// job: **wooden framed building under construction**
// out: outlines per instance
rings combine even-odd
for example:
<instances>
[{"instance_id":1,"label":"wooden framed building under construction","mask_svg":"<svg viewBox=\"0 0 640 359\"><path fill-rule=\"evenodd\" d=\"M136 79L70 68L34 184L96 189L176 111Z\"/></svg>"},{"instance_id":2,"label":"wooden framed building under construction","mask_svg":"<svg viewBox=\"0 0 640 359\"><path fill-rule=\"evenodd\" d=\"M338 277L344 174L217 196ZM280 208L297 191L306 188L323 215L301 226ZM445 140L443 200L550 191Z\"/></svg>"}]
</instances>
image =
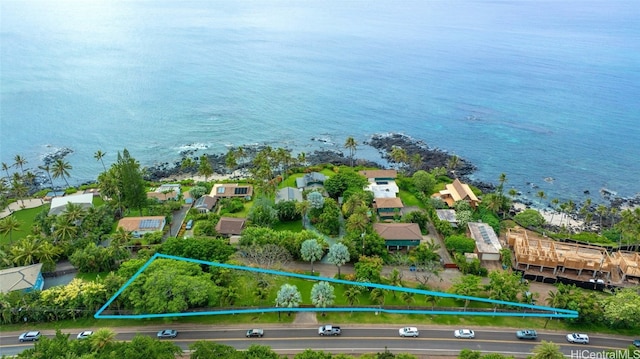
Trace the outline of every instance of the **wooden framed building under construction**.
<instances>
[{"instance_id":1,"label":"wooden framed building under construction","mask_svg":"<svg viewBox=\"0 0 640 359\"><path fill-rule=\"evenodd\" d=\"M509 229L507 233L507 243L513 251L514 264L516 269L527 272L536 271L543 272L550 271L553 276L565 275L567 270L578 279L582 278L591 281L595 280L619 283L624 282L631 284L637 284L640 279L640 254L633 252L617 251L610 254L605 248L596 246L556 241L551 239L529 238L526 231L521 229Z\"/></svg>"}]
</instances>

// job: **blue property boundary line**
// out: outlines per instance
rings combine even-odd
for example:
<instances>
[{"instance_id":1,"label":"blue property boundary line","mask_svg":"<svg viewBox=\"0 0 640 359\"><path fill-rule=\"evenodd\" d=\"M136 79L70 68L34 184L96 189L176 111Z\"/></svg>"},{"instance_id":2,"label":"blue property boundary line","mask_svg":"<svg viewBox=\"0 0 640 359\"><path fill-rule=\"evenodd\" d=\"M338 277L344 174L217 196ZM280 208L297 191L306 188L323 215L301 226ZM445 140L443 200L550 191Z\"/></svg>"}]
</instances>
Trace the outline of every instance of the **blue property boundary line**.
<instances>
[{"instance_id":1,"label":"blue property boundary line","mask_svg":"<svg viewBox=\"0 0 640 359\"><path fill-rule=\"evenodd\" d=\"M156 253L93 315L95 319L137 319L215 315L278 312L378 312L398 314L426 314L449 315L488 316L513 317L577 318L578 311L514 302L510 302L498 300L411 288L399 287L382 284L363 282L357 282L333 278L312 276L308 275L258 268L213 262ZM333 283L369 287L400 292L407 292L417 294L502 305L543 311L547 313L507 312L493 312L443 311L404 309L388 309L381 307L340 307L318 308L293 308L273 307L195 312L152 314L103 315L102 313L152 262L158 258L162 258L207 265L222 268L290 277L316 281L324 281Z\"/></svg>"}]
</instances>

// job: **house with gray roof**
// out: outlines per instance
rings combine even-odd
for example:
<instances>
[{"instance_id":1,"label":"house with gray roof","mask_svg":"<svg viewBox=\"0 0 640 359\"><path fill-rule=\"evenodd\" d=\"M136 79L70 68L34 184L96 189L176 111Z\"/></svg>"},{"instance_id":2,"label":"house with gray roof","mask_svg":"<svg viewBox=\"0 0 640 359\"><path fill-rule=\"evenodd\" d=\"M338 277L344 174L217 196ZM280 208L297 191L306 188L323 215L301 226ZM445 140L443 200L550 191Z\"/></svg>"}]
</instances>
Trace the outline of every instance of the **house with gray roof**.
<instances>
[{"instance_id":1,"label":"house with gray roof","mask_svg":"<svg viewBox=\"0 0 640 359\"><path fill-rule=\"evenodd\" d=\"M291 201L302 202L303 198L301 190L296 188L290 187L286 187L281 189L276 193L275 202L276 203L287 201Z\"/></svg>"},{"instance_id":2,"label":"house with gray roof","mask_svg":"<svg viewBox=\"0 0 640 359\"><path fill-rule=\"evenodd\" d=\"M409 249L418 246L422 238L421 230L417 223L373 223L373 229L385 240L385 244L388 250L394 250Z\"/></svg>"},{"instance_id":3,"label":"house with gray roof","mask_svg":"<svg viewBox=\"0 0 640 359\"><path fill-rule=\"evenodd\" d=\"M323 185L327 178L325 175L319 172L313 172L305 174L301 177L296 178L296 186L301 189L304 189L310 187L319 185Z\"/></svg>"},{"instance_id":4,"label":"house with gray roof","mask_svg":"<svg viewBox=\"0 0 640 359\"><path fill-rule=\"evenodd\" d=\"M211 211L215 206L217 202L217 198L209 195L203 195L196 200L193 206L193 208L197 209L199 213L207 213Z\"/></svg>"},{"instance_id":5,"label":"house with gray roof","mask_svg":"<svg viewBox=\"0 0 640 359\"><path fill-rule=\"evenodd\" d=\"M0 293L8 293L14 291L21 291L28 292L34 290L42 290L44 283L44 279L41 272L43 264L41 263L26 266L16 267L0 270Z\"/></svg>"}]
</instances>

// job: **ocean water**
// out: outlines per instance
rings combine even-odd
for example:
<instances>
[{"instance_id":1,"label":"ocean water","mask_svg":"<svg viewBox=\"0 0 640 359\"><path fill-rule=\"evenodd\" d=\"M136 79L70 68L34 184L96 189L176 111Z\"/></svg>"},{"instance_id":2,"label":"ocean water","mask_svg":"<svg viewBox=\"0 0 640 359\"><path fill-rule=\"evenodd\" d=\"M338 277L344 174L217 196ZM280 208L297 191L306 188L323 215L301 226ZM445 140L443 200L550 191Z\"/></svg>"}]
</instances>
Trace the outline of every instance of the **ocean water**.
<instances>
[{"instance_id":1,"label":"ocean water","mask_svg":"<svg viewBox=\"0 0 640 359\"><path fill-rule=\"evenodd\" d=\"M0 2L0 159L10 165L16 153L26 157L32 169L41 164L42 156L65 146L75 151L66 158L73 167L70 180L77 183L93 179L103 168L92 156L98 150L106 151L105 163L114 162L117 152L126 147L144 166L177 160L184 149L199 148L198 153L223 153L230 146L264 143L308 152L318 148L342 149L345 138L352 135L361 143L375 133L400 132L467 159L479 167L474 178L495 183L500 173L507 173L508 185L531 197L541 189L551 198L585 200L584 190L597 202L600 188L607 188L626 198L640 192L640 7L636 1L594 0L541 1L513 0L303 1L291 0L191 1L169 0L147 1L4 0ZM375 157L375 152L362 147L357 154Z\"/></svg>"}]
</instances>

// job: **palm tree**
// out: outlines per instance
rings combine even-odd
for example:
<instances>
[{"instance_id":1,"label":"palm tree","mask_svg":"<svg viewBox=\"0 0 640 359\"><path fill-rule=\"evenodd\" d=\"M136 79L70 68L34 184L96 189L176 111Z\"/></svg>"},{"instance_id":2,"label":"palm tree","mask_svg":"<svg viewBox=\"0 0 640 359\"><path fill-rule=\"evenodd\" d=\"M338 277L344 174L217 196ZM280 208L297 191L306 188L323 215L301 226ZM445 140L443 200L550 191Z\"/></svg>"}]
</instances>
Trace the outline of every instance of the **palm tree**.
<instances>
[{"instance_id":1,"label":"palm tree","mask_svg":"<svg viewBox=\"0 0 640 359\"><path fill-rule=\"evenodd\" d=\"M599 224L600 232L602 232L602 224L603 218L606 214L607 212L607 208L606 206L601 204L596 209L597 214L598 212L599 218Z\"/></svg>"},{"instance_id":2,"label":"palm tree","mask_svg":"<svg viewBox=\"0 0 640 359\"><path fill-rule=\"evenodd\" d=\"M76 225L77 225L83 220L86 215L86 210L80 205L76 203L67 203L67 204L63 213L67 220Z\"/></svg>"},{"instance_id":3,"label":"palm tree","mask_svg":"<svg viewBox=\"0 0 640 359\"><path fill-rule=\"evenodd\" d=\"M50 181L52 189L54 188L54 185L51 176L50 170L50 166L47 164L39 166L38 167L39 169L45 171Z\"/></svg>"},{"instance_id":4,"label":"palm tree","mask_svg":"<svg viewBox=\"0 0 640 359\"><path fill-rule=\"evenodd\" d=\"M405 164L408 160L408 156L406 150L401 147L397 146L393 146L391 152L390 156L393 162L394 162L398 165L397 166L398 170L401 164Z\"/></svg>"},{"instance_id":5,"label":"palm tree","mask_svg":"<svg viewBox=\"0 0 640 359\"><path fill-rule=\"evenodd\" d=\"M110 245L119 246L124 246L128 244L133 238L132 233L127 231L122 227L118 227L116 231L110 236L111 242L110 240Z\"/></svg>"},{"instance_id":6,"label":"palm tree","mask_svg":"<svg viewBox=\"0 0 640 359\"><path fill-rule=\"evenodd\" d=\"M346 139L344 146L344 147L349 150L350 156L351 167L353 167L354 163L354 156L356 152L357 144L356 140L351 136Z\"/></svg>"},{"instance_id":7,"label":"palm tree","mask_svg":"<svg viewBox=\"0 0 640 359\"><path fill-rule=\"evenodd\" d=\"M544 191L539 191L535 194L537 195L535 196L539 198L541 203L542 203L542 200L546 198L546 195Z\"/></svg>"},{"instance_id":8,"label":"palm tree","mask_svg":"<svg viewBox=\"0 0 640 359\"><path fill-rule=\"evenodd\" d=\"M19 155L16 155L14 158L14 164L16 167L20 167L22 174L24 174L24 171L23 166L27 164L27 160L23 157Z\"/></svg>"},{"instance_id":9,"label":"palm tree","mask_svg":"<svg viewBox=\"0 0 640 359\"><path fill-rule=\"evenodd\" d=\"M107 154L106 153L101 151L102 150L99 150L94 153L94 158L98 161L100 161L102 165L105 172L106 172L106 167L103 161L103 157Z\"/></svg>"},{"instance_id":10,"label":"palm tree","mask_svg":"<svg viewBox=\"0 0 640 359\"><path fill-rule=\"evenodd\" d=\"M422 157L420 153L414 153L411 157L410 159L411 165L415 171L419 170L422 166L423 162Z\"/></svg>"},{"instance_id":11,"label":"palm tree","mask_svg":"<svg viewBox=\"0 0 640 359\"><path fill-rule=\"evenodd\" d=\"M359 295L361 294L360 290L356 287L352 286L345 290L343 294L349 305L349 306L353 306L355 303L359 303Z\"/></svg>"},{"instance_id":12,"label":"palm tree","mask_svg":"<svg viewBox=\"0 0 640 359\"><path fill-rule=\"evenodd\" d=\"M512 188L508 191L509 196L511 196L513 201L516 198L518 193L516 189Z\"/></svg>"},{"instance_id":13,"label":"palm tree","mask_svg":"<svg viewBox=\"0 0 640 359\"><path fill-rule=\"evenodd\" d=\"M297 160L299 164L300 165L304 167L308 166L307 165L306 153L304 152L300 152L297 156Z\"/></svg>"},{"instance_id":14,"label":"palm tree","mask_svg":"<svg viewBox=\"0 0 640 359\"><path fill-rule=\"evenodd\" d=\"M396 268L394 268L387 279L388 281L392 286L401 287L403 286L402 276L400 271ZM394 299L395 297L396 299L396 293L395 289L392 293Z\"/></svg>"},{"instance_id":15,"label":"palm tree","mask_svg":"<svg viewBox=\"0 0 640 359\"><path fill-rule=\"evenodd\" d=\"M415 301L414 297L414 293L408 292L402 292L401 297L401 299L407 304L408 308L412 302L413 303Z\"/></svg>"},{"instance_id":16,"label":"palm tree","mask_svg":"<svg viewBox=\"0 0 640 359\"><path fill-rule=\"evenodd\" d=\"M435 295L425 295L425 301L431 303L431 310L433 311L435 307L440 299L441 298Z\"/></svg>"},{"instance_id":17,"label":"palm tree","mask_svg":"<svg viewBox=\"0 0 640 359\"><path fill-rule=\"evenodd\" d=\"M56 221L55 228L53 232L54 237L57 242L68 242L75 238L78 232L78 228L70 221L64 216L59 216Z\"/></svg>"},{"instance_id":18,"label":"palm tree","mask_svg":"<svg viewBox=\"0 0 640 359\"><path fill-rule=\"evenodd\" d=\"M562 353L558 344L551 342L546 341L542 340L540 344L534 347L533 351L534 355L530 358L535 359L561 359L565 358L564 354Z\"/></svg>"},{"instance_id":19,"label":"palm tree","mask_svg":"<svg viewBox=\"0 0 640 359\"><path fill-rule=\"evenodd\" d=\"M553 220L554 216L558 209L559 199L557 198L553 198L551 201L551 202L553 206L553 210L550 223L553 224Z\"/></svg>"},{"instance_id":20,"label":"palm tree","mask_svg":"<svg viewBox=\"0 0 640 359\"><path fill-rule=\"evenodd\" d=\"M44 263L43 270L47 272L55 270L55 264L58 257L62 252L62 248L58 246L54 246L50 241L41 240L38 253L38 258L39 262Z\"/></svg>"},{"instance_id":21,"label":"palm tree","mask_svg":"<svg viewBox=\"0 0 640 359\"><path fill-rule=\"evenodd\" d=\"M72 166L61 158L57 158L54 162L52 166L53 178L58 179L56 178L62 177L65 182L67 186L68 189L70 186L67 180L67 177L71 177L69 172L72 168Z\"/></svg>"},{"instance_id":22,"label":"palm tree","mask_svg":"<svg viewBox=\"0 0 640 359\"><path fill-rule=\"evenodd\" d=\"M448 163L448 167L449 171L453 174L455 178L457 178L456 173L456 169L459 165L460 164L460 160L458 156L457 155L453 155L449 158Z\"/></svg>"},{"instance_id":23,"label":"palm tree","mask_svg":"<svg viewBox=\"0 0 640 359\"><path fill-rule=\"evenodd\" d=\"M10 215L0 220L0 232L4 236L9 235L9 241L12 242L12 233L15 231L19 231L22 224L19 220L12 215Z\"/></svg>"},{"instance_id":24,"label":"palm tree","mask_svg":"<svg viewBox=\"0 0 640 359\"><path fill-rule=\"evenodd\" d=\"M370 293L370 299L373 303L378 305L380 306L384 304L385 300L385 290L380 288L374 288Z\"/></svg>"},{"instance_id":25,"label":"palm tree","mask_svg":"<svg viewBox=\"0 0 640 359\"><path fill-rule=\"evenodd\" d=\"M6 172L7 176L7 180L9 180L11 177L9 172L9 168L13 167L12 166L7 164L8 163L2 162L1 167L2 165L2 170Z\"/></svg>"},{"instance_id":26,"label":"palm tree","mask_svg":"<svg viewBox=\"0 0 640 359\"><path fill-rule=\"evenodd\" d=\"M33 264L37 262L40 256L40 238L30 235L29 235L17 242L12 246L10 250L14 264L17 266L25 266Z\"/></svg>"},{"instance_id":27,"label":"palm tree","mask_svg":"<svg viewBox=\"0 0 640 359\"><path fill-rule=\"evenodd\" d=\"M90 344L94 351L98 352L104 349L112 344L115 340L115 333L110 329L105 328L101 328L96 331L89 338Z\"/></svg>"}]
</instances>

